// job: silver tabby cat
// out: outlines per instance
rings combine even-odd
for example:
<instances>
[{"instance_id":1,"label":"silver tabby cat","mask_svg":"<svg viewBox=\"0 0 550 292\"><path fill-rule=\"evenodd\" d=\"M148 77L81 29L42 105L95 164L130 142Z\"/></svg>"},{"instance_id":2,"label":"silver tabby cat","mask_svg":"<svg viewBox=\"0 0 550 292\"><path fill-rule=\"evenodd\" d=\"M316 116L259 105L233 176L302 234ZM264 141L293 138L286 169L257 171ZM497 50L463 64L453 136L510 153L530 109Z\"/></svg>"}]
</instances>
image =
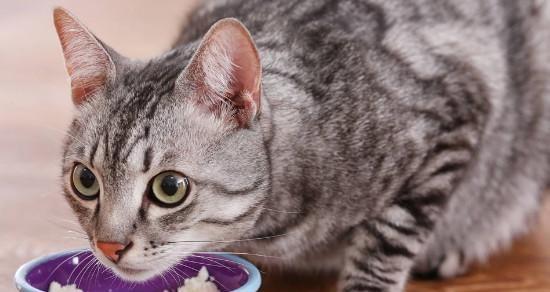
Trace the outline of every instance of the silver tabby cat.
<instances>
[{"instance_id":1,"label":"silver tabby cat","mask_svg":"<svg viewBox=\"0 0 550 292\"><path fill-rule=\"evenodd\" d=\"M92 34L69 13L59 8L54 11L54 20L66 60L76 112L66 140L63 163L63 187L66 198L75 211L97 257L124 279L143 280L162 273L191 252L226 250L268 255L264 263L306 270L338 270L340 291L402 291L410 273L451 277L464 272L471 262L482 260L526 229L541 203L549 172L550 128L550 9L544 1L384 0L231 0L206 3L195 11L170 51L152 60L138 61L123 57Z\"/></svg>"}]
</instances>

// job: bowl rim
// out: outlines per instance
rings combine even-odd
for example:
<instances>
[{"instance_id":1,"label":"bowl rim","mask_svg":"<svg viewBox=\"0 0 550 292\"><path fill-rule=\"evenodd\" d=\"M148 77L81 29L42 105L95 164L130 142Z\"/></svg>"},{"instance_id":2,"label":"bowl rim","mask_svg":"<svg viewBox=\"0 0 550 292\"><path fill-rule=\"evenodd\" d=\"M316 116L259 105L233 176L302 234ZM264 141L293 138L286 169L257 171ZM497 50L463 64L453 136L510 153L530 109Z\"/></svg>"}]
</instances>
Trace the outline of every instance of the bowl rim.
<instances>
[{"instance_id":1,"label":"bowl rim","mask_svg":"<svg viewBox=\"0 0 550 292\"><path fill-rule=\"evenodd\" d=\"M45 292L32 286L26 281L26 277L30 270L34 268L38 265L47 261L60 257L84 251L92 251L86 248L82 248L80 249L74 249L52 253L36 258L25 263L18 268L14 276L15 285L18 290L26 289L24 291L37 292ZM238 256L228 253L216 253L215 255L235 262L243 266L249 277L247 282L242 286L231 292L241 292L258 291L261 285L261 277L258 268L250 262Z\"/></svg>"}]
</instances>

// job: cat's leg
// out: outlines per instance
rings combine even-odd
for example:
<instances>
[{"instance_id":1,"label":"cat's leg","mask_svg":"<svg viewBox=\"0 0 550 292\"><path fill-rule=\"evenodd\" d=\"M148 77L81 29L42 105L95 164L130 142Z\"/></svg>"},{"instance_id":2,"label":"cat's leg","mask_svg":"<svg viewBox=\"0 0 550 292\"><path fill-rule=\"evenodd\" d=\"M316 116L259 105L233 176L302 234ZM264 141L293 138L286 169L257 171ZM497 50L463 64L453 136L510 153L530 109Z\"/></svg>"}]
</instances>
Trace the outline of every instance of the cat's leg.
<instances>
[{"instance_id":1,"label":"cat's leg","mask_svg":"<svg viewBox=\"0 0 550 292\"><path fill-rule=\"evenodd\" d=\"M366 222L356 227L345 255L346 259L345 267L341 274L339 285L341 291L349 292L354 291L402 291L407 279L416 255L421 249L432 228L432 220L423 214L423 208L418 205L411 205L411 209L395 204L387 209L379 219ZM435 202L431 202L432 206L426 208L435 207ZM443 201L437 203L443 206Z\"/></svg>"},{"instance_id":2,"label":"cat's leg","mask_svg":"<svg viewBox=\"0 0 550 292\"><path fill-rule=\"evenodd\" d=\"M441 220L448 202L473 157L471 150L451 147L446 151L441 151L437 154L428 156L422 164L422 168L407 181L395 197L387 203L385 208L374 218L367 219L355 227L345 255L345 267L341 274L339 286L341 291L402 291L416 257L432 234L437 222Z\"/></svg>"}]
</instances>

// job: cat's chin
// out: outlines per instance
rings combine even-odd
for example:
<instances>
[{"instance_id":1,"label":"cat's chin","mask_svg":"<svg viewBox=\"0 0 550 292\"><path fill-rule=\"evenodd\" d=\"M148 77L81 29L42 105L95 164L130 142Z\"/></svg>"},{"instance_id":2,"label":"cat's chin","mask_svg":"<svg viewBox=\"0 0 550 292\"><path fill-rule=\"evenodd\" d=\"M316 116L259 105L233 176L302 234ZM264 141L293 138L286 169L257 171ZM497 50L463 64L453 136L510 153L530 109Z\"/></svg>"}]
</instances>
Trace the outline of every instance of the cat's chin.
<instances>
[{"instance_id":1,"label":"cat's chin","mask_svg":"<svg viewBox=\"0 0 550 292\"><path fill-rule=\"evenodd\" d=\"M110 268L118 277L126 281L133 282L144 282L159 275L159 271L152 270L148 269L138 269L128 268L119 266L115 266Z\"/></svg>"}]
</instances>

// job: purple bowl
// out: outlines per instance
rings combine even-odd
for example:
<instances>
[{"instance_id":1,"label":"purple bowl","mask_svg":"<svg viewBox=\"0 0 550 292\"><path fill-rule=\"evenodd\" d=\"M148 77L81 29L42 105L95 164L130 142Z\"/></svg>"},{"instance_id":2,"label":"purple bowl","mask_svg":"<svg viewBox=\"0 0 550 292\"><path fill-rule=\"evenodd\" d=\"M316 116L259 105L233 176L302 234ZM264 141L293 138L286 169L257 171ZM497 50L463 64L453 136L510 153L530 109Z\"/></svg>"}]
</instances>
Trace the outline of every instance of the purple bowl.
<instances>
[{"instance_id":1,"label":"purple bowl","mask_svg":"<svg viewBox=\"0 0 550 292\"><path fill-rule=\"evenodd\" d=\"M142 283L127 282L117 277L107 268L101 265L95 265L95 258L90 250L74 250L49 255L34 260L25 264L19 268L15 275L16 286L19 291L28 292L47 291L51 282L55 281L63 285L74 284L85 292L123 291L149 292L160 291L177 291L178 287L183 286L185 278L195 277L202 266L206 266L210 276L214 278L214 282L220 291L257 292L261 284L261 279L258 269L251 263L239 257L229 254L211 254L191 255L174 267L178 274L167 272L163 275Z\"/></svg>"}]
</instances>

